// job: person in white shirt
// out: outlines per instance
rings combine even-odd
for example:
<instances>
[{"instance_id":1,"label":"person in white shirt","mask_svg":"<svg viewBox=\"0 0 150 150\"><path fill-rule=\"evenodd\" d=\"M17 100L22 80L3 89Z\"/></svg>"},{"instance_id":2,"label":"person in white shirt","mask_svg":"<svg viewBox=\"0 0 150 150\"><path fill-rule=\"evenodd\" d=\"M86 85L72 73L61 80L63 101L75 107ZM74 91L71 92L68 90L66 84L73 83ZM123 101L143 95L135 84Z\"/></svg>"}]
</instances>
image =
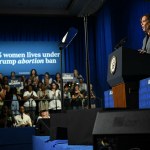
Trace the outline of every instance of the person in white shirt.
<instances>
[{"instance_id":1,"label":"person in white shirt","mask_svg":"<svg viewBox=\"0 0 150 150\"><path fill-rule=\"evenodd\" d=\"M36 104L36 101L34 100L38 99L37 93L34 91L33 92L33 88L32 85L29 85L28 88L28 90L24 92L23 96L23 100L26 101L24 103L25 111L29 113L31 117L31 118L34 122L35 118Z\"/></svg>"},{"instance_id":2,"label":"person in white shirt","mask_svg":"<svg viewBox=\"0 0 150 150\"><path fill-rule=\"evenodd\" d=\"M32 126L32 122L30 116L24 113L25 111L24 106L20 106L19 110L20 114L15 116L15 126L18 127L31 127Z\"/></svg>"},{"instance_id":3,"label":"person in white shirt","mask_svg":"<svg viewBox=\"0 0 150 150\"><path fill-rule=\"evenodd\" d=\"M49 96L48 96L50 100L49 105L49 111L52 110L60 110L61 108L61 92L58 88L58 86L54 81L51 85L51 90L49 90Z\"/></svg>"}]
</instances>

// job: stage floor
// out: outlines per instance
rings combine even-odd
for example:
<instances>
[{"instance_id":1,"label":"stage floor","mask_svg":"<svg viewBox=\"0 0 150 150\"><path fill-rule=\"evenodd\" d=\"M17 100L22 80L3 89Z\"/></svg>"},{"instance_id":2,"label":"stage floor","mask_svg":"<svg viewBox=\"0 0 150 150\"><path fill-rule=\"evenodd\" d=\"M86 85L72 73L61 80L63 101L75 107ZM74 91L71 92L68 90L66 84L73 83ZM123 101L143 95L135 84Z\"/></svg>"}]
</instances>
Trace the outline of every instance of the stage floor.
<instances>
[{"instance_id":1,"label":"stage floor","mask_svg":"<svg viewBox=\"0 0 150 150\"><path fill-rule=\"evenodd\" d=\"M49 136L34 136L32 137L33 145L33 150L93 150L93 146L91 145L68 145L68 140L57 140L51 141Z\"/></svg>"}]
</instances>

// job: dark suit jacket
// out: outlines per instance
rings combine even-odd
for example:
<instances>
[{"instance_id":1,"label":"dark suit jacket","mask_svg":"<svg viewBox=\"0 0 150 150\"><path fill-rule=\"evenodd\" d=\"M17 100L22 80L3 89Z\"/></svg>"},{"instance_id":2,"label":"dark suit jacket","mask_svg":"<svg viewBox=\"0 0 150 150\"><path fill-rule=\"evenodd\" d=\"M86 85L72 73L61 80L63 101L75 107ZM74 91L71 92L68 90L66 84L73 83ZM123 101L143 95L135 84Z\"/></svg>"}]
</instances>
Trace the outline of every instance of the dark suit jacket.
<instances>
[{"instance_id":1,"label":"dark suit jacket","mask_svg":"<svg viewBox=\"0 0 150 150\"><path fill-rule=\"evenodd\" d=\"M145 36L145 38L143 39L143 46L142 46L142 50L146 50L146 52L150 54L150 36L149 38L148 41L147 41L147 36ZM147 42L146 42L147 41ZM146 47L145 47L146 46Z\"/></svg>"}]
</instances>

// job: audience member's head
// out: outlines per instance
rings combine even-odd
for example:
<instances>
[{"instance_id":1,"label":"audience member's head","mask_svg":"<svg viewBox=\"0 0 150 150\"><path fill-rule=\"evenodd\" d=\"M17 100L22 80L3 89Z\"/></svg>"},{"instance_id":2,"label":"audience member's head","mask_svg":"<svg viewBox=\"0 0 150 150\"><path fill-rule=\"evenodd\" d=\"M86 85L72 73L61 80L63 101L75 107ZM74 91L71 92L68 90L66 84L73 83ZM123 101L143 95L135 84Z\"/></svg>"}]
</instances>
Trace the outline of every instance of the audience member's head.
<instances>
[{"instance_id":1,"label":"audience member's head","mask_svg":"<svg viewBox=\"0 0 150 150\"><path fill-rule=\"evenodd\" d=\"M20 106L19 109L20 114L21 114L25 113L25 109L24 106Z\"/></svg>"}]
</instances>

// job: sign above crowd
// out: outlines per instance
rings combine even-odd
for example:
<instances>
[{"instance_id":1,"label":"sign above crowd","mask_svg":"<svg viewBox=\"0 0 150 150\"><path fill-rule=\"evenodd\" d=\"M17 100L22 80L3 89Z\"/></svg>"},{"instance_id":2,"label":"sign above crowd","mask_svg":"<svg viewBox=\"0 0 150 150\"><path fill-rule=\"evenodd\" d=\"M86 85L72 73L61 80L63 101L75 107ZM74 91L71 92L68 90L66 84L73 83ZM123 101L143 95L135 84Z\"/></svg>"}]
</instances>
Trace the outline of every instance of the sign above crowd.
<instances>
[{"instance_id":1,"label":"sign above crowd","mask_svg":"<svg viewBox=\"0 0 150 150\"><path fill-rule=\"evenodd\" d=\"M45 72L49 72L51 74L55 74L58 72L60 72L60 51L57 42L48 42L36 41L31 42L25 41L19 41L15 42L11 41L6 41L8 42L0 42L0 72L4 74L5 75L10 75L11 71L15 71L16 73L16 75L29 75L31 70L32 69L36 69L38 74L41 75L45 73Z\"/></svg>"}]
</instances>

